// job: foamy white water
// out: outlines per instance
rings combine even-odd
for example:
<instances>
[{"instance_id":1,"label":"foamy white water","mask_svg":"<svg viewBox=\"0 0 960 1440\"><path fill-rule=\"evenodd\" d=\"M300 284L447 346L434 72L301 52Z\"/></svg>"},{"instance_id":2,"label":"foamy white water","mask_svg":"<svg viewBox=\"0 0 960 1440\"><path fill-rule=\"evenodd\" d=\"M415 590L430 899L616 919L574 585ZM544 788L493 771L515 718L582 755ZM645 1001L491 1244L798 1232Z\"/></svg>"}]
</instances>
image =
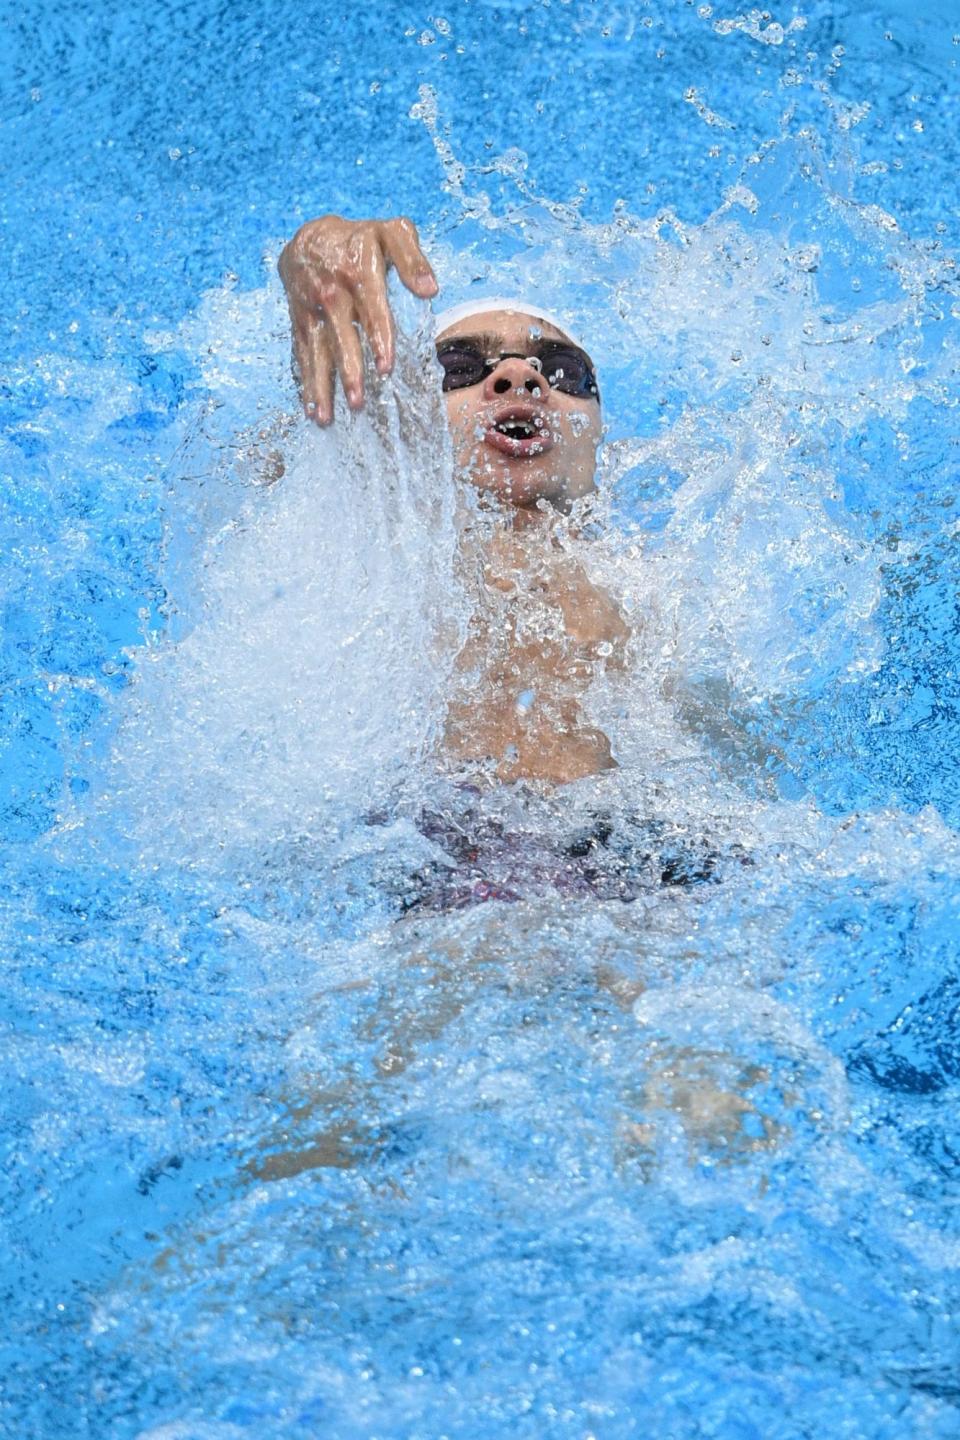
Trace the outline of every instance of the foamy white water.
<instances>
[{"instance_id":1,"label":"foamy white water","mask_svg":"<svg viewBox=\"0 0 960 1440\"><path fill-rule=\"evenodd\" d=\"M442 399L435 381L430 321L411 301L403 316L414 328L401 344L398 368L389 381L371 377L364 413L348 418L340 398L336 426L328 432L280 416L252 428L250 418L262 405L268 365L247 360L262 352L264 315L277 298L273 293L232 305L210 296L187 332L214 355L205 378L229 417L217 416L217 432L247 417L234 442L242 461L221 457L210 495L171 497L170 524L174 532L187 515L201 536L186 546L178 577L187 588L178 642L141 652L138 677L117 742L117 772L136 825L160 830L165 843L193 854L309 833L336 813L379 805L408 788L434 748L443 713L444 690L463 621L463 605L455 569L457 500Z\"/></svg>"}]
</instances>

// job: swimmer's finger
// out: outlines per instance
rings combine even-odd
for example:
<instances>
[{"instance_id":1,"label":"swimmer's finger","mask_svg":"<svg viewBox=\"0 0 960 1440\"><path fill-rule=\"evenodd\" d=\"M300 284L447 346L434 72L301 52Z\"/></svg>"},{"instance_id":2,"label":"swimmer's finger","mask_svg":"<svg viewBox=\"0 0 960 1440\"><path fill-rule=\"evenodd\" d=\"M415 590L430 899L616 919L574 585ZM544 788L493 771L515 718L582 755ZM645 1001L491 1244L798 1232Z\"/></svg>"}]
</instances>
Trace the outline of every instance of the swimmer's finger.
<instances>
[{"instance_id":1,"label":"swimmer's finger","mask_svg":"<svg viewBox=\"0 0 960 1440\"><path fill-rule=\"evenodd\" d=\"M281 272L287 291L295 372L305 416L321 425L329 425L333 419L333 373L332 354L324 331L316 285L294 287L281 267Z\"/></svg>"},{"instance_id":2,"label":"swimmer's finger","mask_svg":"<svg viewBox=\"0 0 960 1440\"><path fill-rule=\"evenodd\" d=\"M296 306L292 297L288 295L288 306L290 318L292 347L293 373L301 399L305 401L306 391L312 386L312 357L310 347L310 317Z\"/></svg>"},{"instance_id":3,"label":"swimmer's finger","mask_svg":"<svg viewBox=\"0 0 960 1440\"><path fill-rule=\"evenodd\" d=\"M305 399L307 389L312 385L311 360L308 333L305 327L298 325L291 312L291 331L294 366L294 373L302 399Z\"/></svg>"},{"instance_id":4,"label":"swimmer's finger","mask_svg":"<svg viewBox=\"0 0 960 1440\"><path fill-rule=\"evenodd\" d=\"M349 406L355 411L363 406L364 393L362 350L358 333L354 323L354 301L343 288L324 296L323 302L326 321L326 334L332 341L337 368Z\"/></svg>"},{"instance_id":5,"label":"swimmer's finger","mask_svg":"<svg viewBox=\"0 0 960 1440\"><path fill-rule=\"evenodd\" d=\"M357 302L361 321L369 339L379 374L387 374L392 370L395 351L395 328L387 294L385 258L379 242L371 237L365 236L359 255L359 283L357 289Z\"/></svg>"},{"instance_id":6,"label":"swimmer's finger","mask_svg":"<svg viewBox=\"0 0 960 1440\"><path fill-rule=\"evenodd\" d=\"M303 397L305 414L322 427L330 425L334 418L334 401L335 369L331 344L322 324L316 323L311 327L308 338L310 383L304 385Z\"/></svg>"},{"instance_id":7,"label":"swimmer's finger","mask_svg":"<svg viewBox=\"0 0 960 1440\"><path fill-rule=\"evenodd\" d=\"M293 329L294 355L299 376L301 397L306 417L325 427L333 421L334 366L329 344L319 319L312 317L308 323L295 325Z\"/></svg>"},{"instance_id":8,"label":"swimmer's finger","mask_svg":"<svg viewBox=\"0 0 960 1440\"><path fill-rule=\"evenodd\" d=\"M289 260L287 246L280 258L279 269L286 293L292 327L306 327L317 317L321 301L319 280L311 267L302 260Z\"/></svg>"},{"instance_id":9,"label":"swimmer's finger","mask_svg":"<svg viewBox=\"0 0 960 1440\"><path fill-rule=\"evenodd\" d=\"M395 267L404 285L420 298L431 298L438 293L439 288L432 269L420 247L418 234L415 225L406 217L380 222L380 228L385 252Z\"/></svg>"}]
</instances>

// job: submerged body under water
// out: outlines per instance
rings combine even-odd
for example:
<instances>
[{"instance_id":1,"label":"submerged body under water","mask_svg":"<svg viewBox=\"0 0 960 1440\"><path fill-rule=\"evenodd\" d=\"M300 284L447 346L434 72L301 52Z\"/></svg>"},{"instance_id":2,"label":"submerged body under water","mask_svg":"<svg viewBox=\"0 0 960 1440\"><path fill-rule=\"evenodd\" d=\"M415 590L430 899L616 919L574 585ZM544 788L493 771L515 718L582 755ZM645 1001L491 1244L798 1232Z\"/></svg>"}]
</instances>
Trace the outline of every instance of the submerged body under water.
<instances>
[{"instance_id":1,"label":"submerged body under water","mask_svg":"<svg viewBox=\"0 0 960 1440\"><path fill-rule=\"evenodd\" d=\"M957 170L952 38L936 6L732 15L674 4L555 4L512 13L467 7L373 38L355 6L341 46L313 52L299 13L223 14L208 48L181 27L204 6L150 12L134 88L91 17L44 12L58 79L26 91L38 158L67 133L57 87L79 97L97 148L96 176L17 188L31 224L62 186L94 237L76 295L96 281L103 302L53 318L48 286L8 292L23 351L12 371L2 443L13 476L6 529L2 1077L5 1093L2 1435L130 1440L379 1440L669 1436L673 1440L954 1440L960 1421L957 1375L960 824L955 426L960 307L948 178ZM414 201L446 297L537 291L591 342L608 417L596 513L560 541L618 606L633 636L622 657L588 655L576 717L618 764L559 786L482 766L468 742L477 575L464 534L486 522L453 484L426 314L400 296L401 357L364 412L319 436L293 420L285 316L276 277L220 281L226 248L249 256L270 232L264 176L283 153L301 190L392 199L401 177L373 163L387 104L403 109L388 146L421 136ZM330 95L363 127L364 152L322 150ZM480 99L491 66L508 78L532 56L547 68L516 80L517 111ZM169 264L171 214L202 236L184 274ZM522 730L538 689L518 673L502 723ZM597 92L612 96L607 126L582 126ZM560 103L542 79L570 53ZM156 189L130 214L140 166ZM529 123L529 156L512 149L518 118Z\"/></svg>"},{"instance_id":2,"label":"submerged body under water","mask_svg":"<svg viewBox=\"0 0 960 1440\"><path fill-rule=\"evenodd\" d=\"M157 1116L151 1163L138 1176L136 1249L95 1299L91 1332L102 1412L181 1413L184 1375L221 1431L384 1433L540 1434L570 1420L626 1436L651 1423L696 1436L707 1404L730 1433L799 1435L843 1412L851 1434L951 1434L954 1336L948 1313L952 1255L939 1210L953 1171L948 1100L950 992L936 987L955 932L956 842L931 818L908 829L892 815L838 826L797 805L715 817L709 846L662 821L610 831L602 820L570 833L616 792L554 805L550 848L530 851L522 820L545 822L541 803L505 786L476 845L463 854L450 832L393 821L389 839L350 832L334 873L307 840L265 866L226 907L200 903L180 936L182 981L126 976L127 1003L152 1005L157 1040L142 1080L182 1097L218 1095L218 1109ZM130 1053L102 1041L85 1061L104 1084L136 1083ZM390 908L351 941L328 930L369 909L374 886ZM139 892L106 923L126 930L145 899ZM219 997L197 1040L198 994ZM878 1045L876 1009L901 1007Z\"/></svg>"}]
</instances>

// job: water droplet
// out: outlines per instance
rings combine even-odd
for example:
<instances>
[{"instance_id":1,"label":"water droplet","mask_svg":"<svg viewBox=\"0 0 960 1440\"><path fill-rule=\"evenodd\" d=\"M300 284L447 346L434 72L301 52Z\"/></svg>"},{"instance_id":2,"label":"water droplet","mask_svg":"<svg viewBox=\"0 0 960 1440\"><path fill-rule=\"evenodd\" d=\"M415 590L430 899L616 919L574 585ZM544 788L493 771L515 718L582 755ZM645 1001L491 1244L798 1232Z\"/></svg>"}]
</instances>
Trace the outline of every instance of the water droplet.
<instances>
[{"instance_id":1,"label":"water droplet","mask_svg":"<svg viewBox=\"0 0 960 1440\"><path fill-rule=\"evenodd\" d=\"M793 261L797 269L806 272L815 272L819 266L821 255L819 245L801 246L794 252Z\"/></svg>"}]
</instances>

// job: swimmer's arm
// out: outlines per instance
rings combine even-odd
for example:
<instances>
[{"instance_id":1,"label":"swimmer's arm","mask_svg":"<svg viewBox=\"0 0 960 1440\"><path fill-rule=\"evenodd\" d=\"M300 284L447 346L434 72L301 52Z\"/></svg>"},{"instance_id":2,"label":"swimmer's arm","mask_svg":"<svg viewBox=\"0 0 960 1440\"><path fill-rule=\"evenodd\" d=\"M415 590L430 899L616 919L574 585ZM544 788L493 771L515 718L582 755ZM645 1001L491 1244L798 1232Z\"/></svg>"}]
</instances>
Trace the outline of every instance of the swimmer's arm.
<instances>
[{"instance_id":1,"label":"swimmer's arm","mask_svg":"<svg viewBox=\"0 0 960 1440\"><path fill-rule=\"evenodd\" d=\"M291 323L294 361L305 414L321 426L332 423L335 382L338 374L351 409L359 410L364 402L364 376L360 329L367 334L379 374L389 374L394 364L395 329L387 295L386 278L392 264L403 282L417 297L429 299L439 291L435 276L421 249L415 226L406 218L352 222L335 215L326 215L303 225L283 249L277 266L287 294Z\"/></svg>"}]
</instances>

